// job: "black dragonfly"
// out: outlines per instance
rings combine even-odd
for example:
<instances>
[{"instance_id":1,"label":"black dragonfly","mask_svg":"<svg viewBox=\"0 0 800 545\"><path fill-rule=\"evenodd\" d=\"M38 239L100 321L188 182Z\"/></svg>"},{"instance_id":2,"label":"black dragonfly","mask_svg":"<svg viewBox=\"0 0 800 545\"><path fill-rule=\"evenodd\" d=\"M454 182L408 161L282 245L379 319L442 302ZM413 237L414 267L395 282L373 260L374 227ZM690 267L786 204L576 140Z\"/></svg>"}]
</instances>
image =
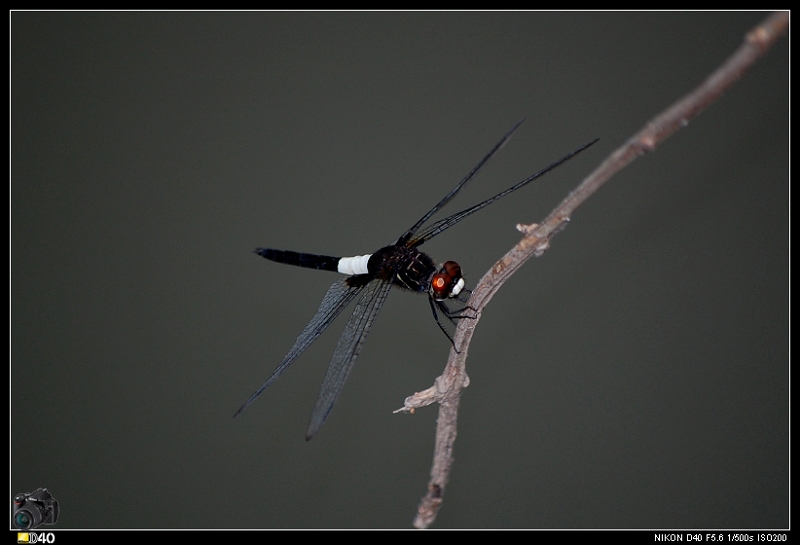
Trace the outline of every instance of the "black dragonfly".
<instances>
[{"instance_id":1,"label":"black dragonfly","mask_svg":"<svg viewBox=\"0 0 800 545\"><path fill-rule=\"evenodd\" d=\"M506 190L478 204L436 222L417 233L429 219L452 199L478 172L490 158L506 144L524 119L520 119L477 165L439 202L393 243L370 254L343 258L258 247L254 252L267 259L289 265L342 273L348 276L333 283L325 295L315 315L297 338L294 344L272 374L235 413L234 417L245 409L291 365L349 304L361 293L360 298L339 340L325 375L306 435L306 440L310 440L319 430L329 415L359 354L363 344L392 286L427 295L434 318L452 344L452 338L439 319L437 309L451 322L466 317L462 313L471 307L465 306L452 311L444 302L451 297L466 304L464 282L459 264L450 260L438 267L432 258L418 250L419 246L469 216L547 173L595 143L596 139L584 145Z\"/></svg>"}]
</instances>

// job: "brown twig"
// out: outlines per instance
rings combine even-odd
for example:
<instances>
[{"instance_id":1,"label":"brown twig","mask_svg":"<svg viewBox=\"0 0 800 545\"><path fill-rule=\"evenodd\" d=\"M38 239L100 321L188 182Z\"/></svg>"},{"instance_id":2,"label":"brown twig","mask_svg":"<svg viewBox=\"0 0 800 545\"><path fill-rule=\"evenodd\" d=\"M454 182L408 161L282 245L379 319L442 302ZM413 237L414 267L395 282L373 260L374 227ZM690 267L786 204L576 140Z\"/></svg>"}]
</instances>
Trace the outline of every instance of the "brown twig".
<instances>
[{"instance_id":1,"label":"brown twig","mask_svg":"<svg viewBox=\"0 0 800 545\"><path fill-rule=\"evenodd\" d=\"M454 337L455 345L461 348L459 353L452 349L447 365L432 387L408 397L399 412L412 412L416 409L436 402L440 404L437 426L435 449L427 495L421 501L413 525L418 528L426 528L434 521L440 507L453 462L452 452L456 436L457 416L461 392L470 384L465 368L469 345L482 311L504 282L531 257L542 255L547 249L553 236L567 225L574 210L614 175L642 154L651 151L714 102L750 68L788 30L789 12L777 12L770 16L746 35L743 45L719 68L694 90L655 118L614 152L552 211L542 223L516 227L526 236L485 274L472 293L469 304L475 311L475 319L460 321Z\"/></svg>"}]
</instances>

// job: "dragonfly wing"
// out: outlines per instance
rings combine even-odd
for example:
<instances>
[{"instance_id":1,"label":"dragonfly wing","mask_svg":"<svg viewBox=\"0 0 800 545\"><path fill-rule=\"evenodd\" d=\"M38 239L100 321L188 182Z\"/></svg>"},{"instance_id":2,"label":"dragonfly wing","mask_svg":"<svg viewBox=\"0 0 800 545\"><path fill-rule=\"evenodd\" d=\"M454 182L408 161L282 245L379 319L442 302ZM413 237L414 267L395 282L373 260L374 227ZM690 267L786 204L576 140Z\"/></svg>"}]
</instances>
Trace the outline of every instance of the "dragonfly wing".
<instances>
[{"instance_id":1,"label":"dragonfly wing","mask_svg":"<svg viewBox=\"0 0 800 545\"><path fill-rule=\"evenodd\" d=\"M338 398L376 317L385 301L392 286L390 282L377 279L367 285L366 291L357 304L341 336L326 373L317 402L312 414L306 437L308 441L317 433L324 423Z\"/></svg>"},{"instance_id":2,"label":"dragonfly wing","mask_svg":"<svg viewBox=\"0 0 800 545\"><path fill-rule=\"evenodd\" d=\"M364 285L354 286L348 285L348 277L334 283L329 289L323 299L317 312L298 337L292 347L271 375L255 393L239 408L234 417L245 409L292 364L295 359L310 346L351 301L364 289Z\"/></svg>"},{"instance_id":3,"label":"dragonfly wing","mask_svg":"<svg viewBox=\"0 0 800 545\"><path fill-rule=\"evenodd\" d=\"M475 176L494 154L500 150L508 141L524 120L524 118L520 118L515 124L506 134L474 168L438 203L429 211L413 226L409 229L398 239L398 243L405 244L418 229L451 200L455 197L458 192Z\"/></svg>"},{"instance_id":4,"label":"dragonfly wing","mask_svg":"<svg viewBox=\"0 0 800 545\"><path fill-rule=\"evenodd\" d=\"M408 242L409 246L414 247L418 246L456 224L458 222L533 181L559 166L584 150L596 143L600 139L595 139L563 157L508 189L476 205L438 221L425 228L424 230Z\"/></svg>"}]
</instances>

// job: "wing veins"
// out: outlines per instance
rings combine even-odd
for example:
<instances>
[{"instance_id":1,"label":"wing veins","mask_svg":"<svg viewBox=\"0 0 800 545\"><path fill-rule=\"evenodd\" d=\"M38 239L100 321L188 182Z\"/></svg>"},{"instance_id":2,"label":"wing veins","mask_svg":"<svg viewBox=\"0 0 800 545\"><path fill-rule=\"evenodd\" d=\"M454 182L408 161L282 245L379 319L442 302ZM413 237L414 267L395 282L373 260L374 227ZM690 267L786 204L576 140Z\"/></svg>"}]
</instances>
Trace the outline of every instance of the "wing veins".
<instances>
[{"instance_id":1,"label":"wing veins","mask_svg":"<svg viewBox=\"0 0 800 545\"><path fill-rule=\"evenodd\" d=\"M329 365L315 406L313 410L306 436L306 440L310 440L319 430L325 422L340 394L358 356L375 319L386 299L393 284L376 278L368 285L366 290L358 302L340 338Z\"/></svg>"},{"instance_id":2,"label":"wing veins","mask_svg":"<svg viewBox=\"0 0 800 545\"><path fill-rule=\"evenodd\" d=\"M243 411L293 363L295 359L307 349L352 300L355 296L363 290L364 286L349 287L346 278L332 284L323 299L317 312L297 338L294 344L270 376L235 413L234 417Z\"/></svg>"}]
</instances>

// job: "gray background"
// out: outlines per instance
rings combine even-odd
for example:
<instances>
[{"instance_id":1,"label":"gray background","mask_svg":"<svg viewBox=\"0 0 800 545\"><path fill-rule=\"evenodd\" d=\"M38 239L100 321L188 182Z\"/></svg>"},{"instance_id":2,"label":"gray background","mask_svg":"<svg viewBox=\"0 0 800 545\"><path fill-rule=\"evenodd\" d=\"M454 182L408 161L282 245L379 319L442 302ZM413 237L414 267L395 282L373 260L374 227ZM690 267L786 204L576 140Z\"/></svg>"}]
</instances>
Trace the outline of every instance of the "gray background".
<instances>
[{"instance_id":1,"label":"gray background","mask_svg":"<svg viewBox=\"0 0 800 545\"><path fill-rule=\"evenodd\" d=\"M233 420L233 412L267 377L306 323L336 275L273 264L251 253L258 245L343 256L369 252L391 242L462 178L521 115L528 118L511 142L447 211L454 212L496 193L595 136L599 144L535 184L473 217L423 247L437 260L458 259L471 285L520 238L514 224L540 220L608 154L658 112L693 88L739 46L746 31L766 16L757 13L13 13L11 17L11 490L12 494L46 486L62 504L58 528L204 528L409 527L430 469L436 408L394 416L406 396L430 385L445 363L449 347L423 297L393 291L327 424L310 444L302 436L344 319L340 319L252 408ZM618 175L580 210L543 258L530 261L491 302L470 348L470 385L463 397L454 471L436 527L627 528L787 528L788 524L788 42L785 38L736 86L683 131Z\"/></svg>"}]
</instances>

